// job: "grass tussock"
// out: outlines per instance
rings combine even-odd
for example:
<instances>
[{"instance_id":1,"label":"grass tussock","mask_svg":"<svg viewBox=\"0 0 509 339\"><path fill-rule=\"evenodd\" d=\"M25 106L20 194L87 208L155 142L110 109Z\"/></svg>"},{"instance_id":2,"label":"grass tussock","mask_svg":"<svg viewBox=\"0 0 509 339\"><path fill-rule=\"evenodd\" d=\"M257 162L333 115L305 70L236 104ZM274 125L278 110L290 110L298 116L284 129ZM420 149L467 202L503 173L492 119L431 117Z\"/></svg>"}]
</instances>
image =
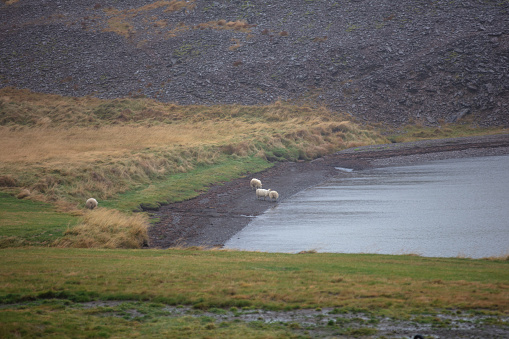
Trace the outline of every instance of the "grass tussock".
<instances>
[{"instance_id":1,"label":"grass tussock","mask_svg":"<svg viewBox=\"0 0 509 339\"><path fill-rule=\"evenodd\" d=\"M18 2L20 0L1 0L4 4L9 5L11 5Z\"/></svg>"},{"instance_id":2,"label":"grass tussock","mask_svg":"<svg viewBox=\"0 0 509 339\"><path fill-rule=\"evenodd\" d=\"M165 13L181 11L182 10L191 11L196 7L195 0L186 1L178 0L165 1L160 0L138 7L129 9L121 10L111 7L103 9L104 13L109 17L106 20L106 26L102 31L115 33L127 38L131 38L136 33L136 29L134 28L136 19L141 16L145 16L144 24L140 29L147 31L151 31L154 27L161 28L166 26L166 21L160 20L153 21L148 19L149 17L153 17L157 10L161 10ZM178 32L183 30L175 28L172 33ZM100 7L94 8L99 10Z\"/></svg>"},{"instance_id":3,"label":"grass tussock","mask_svg":"<svg viewBox=\"0 0 509 339\"><path fill-rule=\"evenodd\" d=\"M251 28L257 25L252 25L243 20L232 21L228 21L221 19L223 20L211 21L199 24L195 26L194 25L194 29L205 30L203 29L226 30L233 30L239 32L247 33L251 33Z\"/></svg>"},{"instance_id":4,"label":"grass tussock","mask_svg":"<svg viewBox=\"0 0 509 339\"><path fill-rule=\"evenodd\" d=\"M131 249L140 248L148 244L148 235L147 231L148 223L148 217L142 214L125 215L118 211L101 208L87 212L82 218L81 222L77 225L65 232L63 237L57 240L53 246L60 247L87 248L120 248Z\"/></svg>"},{"instance_id":5,"label":"grass tussock","mask_svg":"<svg viewBox=\"0 0 509 339\"><path fill-rule=\"evenodd\" d=\"M52 202L63 201L79 206L89 197L104 200L112 199L125 192L168 179L172 175L188 172L200 167L214 165L241 158L257 157L265 161L310 160L347 147L384 142L378 134L348 121L346 117L330 111L324 107L299 106L280 101L264 106L219 105L215 106L183 106L142 98L131 98L104 100L89 97L75 98L35 93L11 88L2 88L0 93L0 142L4 146L0 150L0 186L29 190L32 197Z\"/></svg>"}]
</instances>

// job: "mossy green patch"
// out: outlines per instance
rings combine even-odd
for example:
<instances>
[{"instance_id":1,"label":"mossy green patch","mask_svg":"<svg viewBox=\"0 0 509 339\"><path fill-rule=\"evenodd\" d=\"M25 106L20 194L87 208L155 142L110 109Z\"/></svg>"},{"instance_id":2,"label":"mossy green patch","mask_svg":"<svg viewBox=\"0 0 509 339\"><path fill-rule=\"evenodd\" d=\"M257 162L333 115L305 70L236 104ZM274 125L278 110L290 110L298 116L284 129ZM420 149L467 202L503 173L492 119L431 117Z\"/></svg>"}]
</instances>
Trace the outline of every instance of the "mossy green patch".
<instances>
[{"instance_id":1,"label":"mossy green patch","mask_svg":"<svg viewBox=\"0 0 509 339\"><path fill-rule=\"evenodd\" d=\"M23 200L18 199L6 193L0 192L0 247L19 245L47 245L59 237L65 232L67 228L76 224L77 218L69 214L58 212L55 207L49 204L25 199Z\"/></svg>"},{"instance_id":2,"label":"mossy green patch","mask_svg":"<svg viewBox=\"0 0 509 339\"><path fill-rule=\"evenodd\" d=\"M212 165L201 165L190 171L185 173L174 174L163 180L155 180L149 185L144 185L138 188L119 195L119 197L102 202L102 206L122 210L153 210L157 209L162 205L190 199L195 197L206 190L211 185L232 180L243 176L249 173L255 173L270 167L274 165L265 160L254 156L246 157L228 156L222 161Z\"/></svg>"}]
</instances>

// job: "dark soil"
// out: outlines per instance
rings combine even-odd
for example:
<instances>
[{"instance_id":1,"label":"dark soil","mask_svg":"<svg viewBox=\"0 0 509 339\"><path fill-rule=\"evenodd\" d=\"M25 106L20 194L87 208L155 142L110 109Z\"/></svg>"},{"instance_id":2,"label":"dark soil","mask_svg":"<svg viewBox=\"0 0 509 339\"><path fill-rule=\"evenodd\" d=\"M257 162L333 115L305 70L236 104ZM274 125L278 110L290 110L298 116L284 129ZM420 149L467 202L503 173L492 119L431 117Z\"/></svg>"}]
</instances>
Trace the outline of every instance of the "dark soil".
<instances>
[{"instance_id":1,"label":"dark soil","mask_svg":"<svg viewBox=\"0 0 509 339\"><path fill-rule=\"evenodd\" d=\"M176 246L193 246L220 247L250 222L251 218L261 214L278 203L267 200L257 200L249 183L251 178L255 177L261 180L264 188L270 188L279 192L279 202L306 188L316 185L334 176L349 175L337 170L336 167L350 168L357 170L374 167L410 165L427 161L465 157L509 154L509 134L500 135L433 140L405 143L368 146L350 149L309 162L288 162L276 163L274 167L259 173L211 187L207 192L193 199L179 203L171 204L163 207L154 215L161 220L149 229L151 247L165 248Z\"/></svg>"}]
</instances>

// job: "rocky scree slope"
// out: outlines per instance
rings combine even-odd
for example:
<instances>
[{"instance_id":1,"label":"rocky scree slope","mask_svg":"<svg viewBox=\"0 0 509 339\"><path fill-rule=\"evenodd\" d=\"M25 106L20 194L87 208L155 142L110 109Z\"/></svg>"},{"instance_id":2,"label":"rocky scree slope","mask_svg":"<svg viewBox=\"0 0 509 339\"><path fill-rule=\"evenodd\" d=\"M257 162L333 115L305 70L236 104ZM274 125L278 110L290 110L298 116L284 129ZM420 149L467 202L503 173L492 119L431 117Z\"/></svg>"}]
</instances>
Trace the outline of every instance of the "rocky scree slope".
<instances>
[{"instance_id":1,"label":"rocky scree slope","mask_svg":"<svg viewBox=\"0 0 509 339\"><path fill-rule=\"evenodd\" d=\"M407 0L403 1L333 0L215 0L162 1L132 0L114 2L99 0L62 1L32 0L3 0L0 4L0 87L13 86L43 92L75 96L91 95L103 98L144 96L181 104L265 104L279 99L308 101L325 104L334 110L349 113L361 120L399 125L411 122L422 122L428 125L458 121L469 116L482 125L509 125L509 0Z\"/></svg>"}]
</instances>

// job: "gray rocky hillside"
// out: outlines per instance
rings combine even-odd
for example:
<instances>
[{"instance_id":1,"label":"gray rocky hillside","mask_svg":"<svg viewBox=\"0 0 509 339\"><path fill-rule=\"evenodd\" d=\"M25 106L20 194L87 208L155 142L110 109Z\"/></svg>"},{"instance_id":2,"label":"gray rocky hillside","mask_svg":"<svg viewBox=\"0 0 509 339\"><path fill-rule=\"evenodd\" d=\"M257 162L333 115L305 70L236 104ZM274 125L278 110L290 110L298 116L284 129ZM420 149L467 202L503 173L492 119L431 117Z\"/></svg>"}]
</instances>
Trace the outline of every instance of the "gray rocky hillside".
<instances>
[{"instance_id":1,"label":"gray rocky hillside","mask_svg":"<svg viewBox=\"0 0 509 339\"><path fill-rule=\"evenodd\" d=\"M397 125L417 121L432 125L472 116L483 125L509 125L509 0L249 0L200 0L176 1L125 0L119 1L87 0L1 0L0 11L0 87L12 86L43 92L75 96L91 95L103 98L111 98L143 95L160 100L182 104L221 104L225 103L262 104L279 100L309 100L325 104L337 111L349 113L361 120Z\"/></svg>"}]
</instances>

